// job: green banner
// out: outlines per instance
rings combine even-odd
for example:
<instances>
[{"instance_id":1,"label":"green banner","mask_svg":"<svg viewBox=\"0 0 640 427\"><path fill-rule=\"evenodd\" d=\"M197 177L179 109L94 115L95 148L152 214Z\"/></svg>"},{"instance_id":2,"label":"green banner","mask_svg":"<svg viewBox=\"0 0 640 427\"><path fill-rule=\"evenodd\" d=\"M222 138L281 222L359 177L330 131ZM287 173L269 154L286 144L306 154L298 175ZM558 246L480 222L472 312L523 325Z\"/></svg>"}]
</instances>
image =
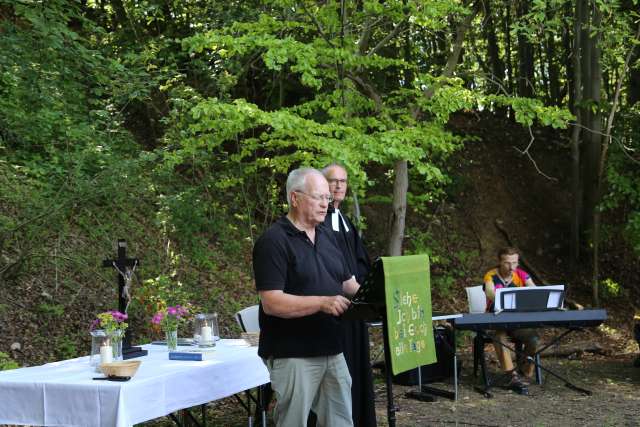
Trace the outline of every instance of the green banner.
<instances>
[{"instance_id":1,"label":"green banner","mask_svg":"<svg viewBox=\"0 0 640 427\"><path fill-rule=\"evenodd\" d=\"M387 315L387 327L391 357L392 371L394 375L423 365L431 364L437 362L433 333L429 265L429 259L427 255L411 255L413 256L382 257L385 282L385 296Z\"/></svg>"}]
</instances>

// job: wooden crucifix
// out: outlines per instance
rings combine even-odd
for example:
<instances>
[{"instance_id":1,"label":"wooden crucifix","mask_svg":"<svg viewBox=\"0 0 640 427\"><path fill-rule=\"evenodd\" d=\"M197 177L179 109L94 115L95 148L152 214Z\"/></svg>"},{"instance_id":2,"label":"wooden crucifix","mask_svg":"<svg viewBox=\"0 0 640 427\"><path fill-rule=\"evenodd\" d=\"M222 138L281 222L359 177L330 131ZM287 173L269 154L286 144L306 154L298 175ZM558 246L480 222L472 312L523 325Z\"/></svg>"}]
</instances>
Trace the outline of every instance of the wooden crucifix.
<instances>
[{"instance_id":1,"label":"wooden crucifix","mask_svg":"<svg viewBox=\"0 0 640 427\"><path fill-rule=\"evenodd\" d=\"M131 284L136 267L139 265L139 260L135 258L127 258L126 252L127 246L126 240L120 238L117 242L117 259L107 259L103 260L102 266L106 268L115 268L118 280L118 312L127 313L128 307L131 300ZM147 351L140 348L131 346L131 328L127 328L123 342L123 360L146 355Z\"/></svg>"}]
</instances>

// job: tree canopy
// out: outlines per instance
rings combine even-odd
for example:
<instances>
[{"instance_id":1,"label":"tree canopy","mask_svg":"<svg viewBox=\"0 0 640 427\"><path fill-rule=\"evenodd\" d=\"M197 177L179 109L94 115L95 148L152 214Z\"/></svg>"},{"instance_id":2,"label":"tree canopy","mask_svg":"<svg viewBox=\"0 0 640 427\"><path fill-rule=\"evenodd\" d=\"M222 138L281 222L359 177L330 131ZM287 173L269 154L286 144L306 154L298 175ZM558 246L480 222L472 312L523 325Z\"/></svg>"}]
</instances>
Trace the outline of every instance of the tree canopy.
<instances>
[{"instance_id":1,"label":"tree canopy","mask_svg":"<svg viewBox=\"0 0 640 427\"><path fill-rule=\"evenodd\" d=\"M56 290L74 299L85 292L76 287L98 271L80 270L119 234L138 239L156 255L147 261L155 278L144 285L160 293L181 295L184 290L169 289L168 278L176 276L186 283L221 274L284 209L283 180L289 170L300 165L320 166L337 161L347 166L355 195L364 201L373 185L383 188L392 222L386 253L402 253L406 204L434 201L449 182L445 162L452 153L475 141L448 130L451 114L461 111L485 112L513 120L525 127L546 126L564 130L566 138L559 142L572 157L573 242L575 260L598 248L601 212L620 211L623 221L603 224L607 234L617 229L630 245L640 252L640 195L637 163L640 81L638 0L415 0L300 1L52 0L48 1L0 0L0 248L0 280L18 285L50 269L52 255L57 270L69 272ZM545 167L534 162L529 149L538 142L531 131L531 141L523 152L543 175ZM159 303L150 289L140 307ZM62 242L73 242L76 253L65 252Z\"/></svg>"}]
</instances>

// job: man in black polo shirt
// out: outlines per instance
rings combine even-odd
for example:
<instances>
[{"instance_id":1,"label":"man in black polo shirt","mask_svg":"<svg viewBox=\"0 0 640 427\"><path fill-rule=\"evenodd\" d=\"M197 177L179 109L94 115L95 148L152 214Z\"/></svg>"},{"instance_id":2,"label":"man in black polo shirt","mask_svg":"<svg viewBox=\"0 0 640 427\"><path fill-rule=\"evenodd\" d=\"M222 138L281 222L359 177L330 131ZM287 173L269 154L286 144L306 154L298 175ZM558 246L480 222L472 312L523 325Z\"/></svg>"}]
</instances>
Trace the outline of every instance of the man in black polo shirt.
<instances>
[{"instance_id":1,"label":"man in black polo shirt","mask_svg":"<svg viewBox=\"0 0 640 427\"><path fill-rule=\"evenodd\" d=\"M316 169L304 168L290 172L286 187L289 212L270 227L256 242L253 252L253 263L256 285L261 300L259 317L261 330L258 354L265 360L277 401L275 417L277 426L305 426L310 409L317 413L319 426L352 426L351 403L351 379L342 352L341 327L337 317L348 308L349 301L344 295L353 295L359 286L346 265L331 231L322 226L331 197L327 181Z\"/></svg>"}]
</instances>

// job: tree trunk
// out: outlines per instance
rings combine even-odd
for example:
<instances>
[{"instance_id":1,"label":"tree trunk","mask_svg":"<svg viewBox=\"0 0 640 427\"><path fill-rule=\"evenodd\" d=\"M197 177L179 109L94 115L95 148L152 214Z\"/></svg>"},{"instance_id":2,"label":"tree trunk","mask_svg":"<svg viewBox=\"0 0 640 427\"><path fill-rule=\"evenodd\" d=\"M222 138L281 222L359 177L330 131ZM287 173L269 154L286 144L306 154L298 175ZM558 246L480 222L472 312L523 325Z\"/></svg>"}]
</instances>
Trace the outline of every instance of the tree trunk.
<instances>
[{"instance_id":1,"label":"tree trunk","mask_svg":"<svg viewBox=\"0 0 640 427\"><path fill-rule=\"evenodd\" d=\"M566 82L562 92L568 93L568 106L571 112L575 115L576 113L576 105L575 94L576 94L574 78L576 59L574 53L578 51L575 47L576 40L575 36L576 28L580 28L576 24L578 20L577 16L574 12L573 28L575 30L572 32L571 24L566 20L564 25L563 36L563 47L565 60L566 78ZM567 2L565 5L565 12L566 16L572 16L571 3Z\"/></svg>"},{"instance_id":2,"label":"tree trunk","mask_svg":"<svg viewBox=\"0 0 640 427\"><path fill-rule=\"evenodd\" d=\"M404 234L407 201L408 183L408 165L407 160L397 160L394 166L395 177L394 182L392 209L392 225L388 249L389 256L398 256L402 255L402 249Z\"/></svg>"},{"instance_id":3,"label":"tree trunk","mask_svg":"<svg viewBox=\"0 0 640 427\"><path fill-rule=\"evenodd\" d=\"M594 212L597 206L598 169L602 146L602 117L600 111L602 71L600 62L599 31L601 14L595 1L589 1L586 15L591 24L585 30L586 37L582 40L585 48L583 52L583 71L584 93L583 99L595 107L595 111L588 107L585 113L584 126L587 130L584 136L581 155L582 180L584 192L583 197L583 211L582 215L584 231L591 234L591 242L594 242L593 229Z\"/></svg>"},{"instance_id":4,"label":"tree trunk","mask_svg":"<svg viewBox=\"0 0 640 427\"><path fill-rule=\"evenodd\" d=\"M540 73L542 80L542 86L544 90L544 93L538 93L538 98L544 98L546 106L551 104L550 86L548 70L548 65L543 54L543 44L534 47L534 59L537 53L538 60Z\"/></svg>"},{"instance_id":5,"label":"tree trunk","mask_svg":"<svg viewBox=\"0 0 640 427\"><path fill-rule=\"evenodd\" d=\"M517 50L518 54L518 95L525 97L533 97L534 93L534 55L533 46L524 34L519 33L517 38L518 44ZM529 9L529 0L518 0L516 5L518 18L520 18L527 14Z\"/></svg>"},{"instance_id":6,"label":"tree trunk","mask_svg":"<svg viewBox=\"0 0 640 427\"><path fill-rule=\"evenodd\" d=\"M474 7L469 15L467 15L457 28L456 33L456 38L450 54L440 77L451 77L459 61L462 51L464 39L473 19L478 11L476 7ZM437 85L432 85L424 91L424 96L427 98L431 98L437 89Z\"/></svg>"},{"instance_id":7,"label":"tree trunk","mask_svg":"<svg viewBox=\"0 0 640 427\"><path fill-rule=\"evenodd\" d=\"M548 35L545 44L545 48L548 71L549 79L549 87L550 105L561 106L559 75L560 74L558 64L556 60L556 43L553 35ZM547 9L547 16L552 20L552 12Z\"/></svg>"},{"instance_id":8,"label":"tree trunk","mask_svg":"<svg viewBox=\"0 0 640 427\"><path fill-rule=\"evenodd\" d=\"M582 119L581 114L582 109L577 106L582 100L582 61L581 56L582 36L582 32L584 0L577 0L574 17L574 31L573 48L571 56L573 59L573 93L571 97L574 101L575 105L570 105L576 116L576 121L572 130L571 141L571 165L572 169L571 180L571 184L573 199L573 210L571 220L571 242L570 246L571 260L572 267L575 267L580 255L580 232L581 228L580 223L580 217L582 201L582 189L580 177L580 139Z\"/></svg>"},{"instance_id":9,"label":"tree trunk","mask_svg":"<svg viewBox=\"0 0 640 427\"><path fill-rule=\"evenodd\" d=\"M498 44L496 34L496 29L492 12L490 0L485 0L484 3L485 14L484 25L484 31L487 42L487 53L491 68L492 77L496 82L490 85L490 91L494 93L500 92L500 86L504 87L505 73L505 67L504 63L500 57Z\"/></svg>"},{"instance_id":10,"label":"tree trunk","mask_svg":"<svg viewBox=\"0 0 640 427\"><path fill-rule=\"evenodd\" d=\"M506 75L508 92L512 94L514 90L514 73L512 61L512 46L510 30L511 22L511 13L510 2L507 2L505 9L504 22L503 30L505 37L505 41Z\"/></svg>"},{"instance_id":11,"label":"tree trunk","mask_svg":"<svg viewBox=\"0 0 640 427\"><path fill-rule=\"evenodd\" d=\"M600 158L602 147L602 131L601 114L599 110L602 72L600 60L599 36L601 15L596 3L592 0L583 0L582 20L584 24L581 29L582 55L581 61L583 82L583 100L587 103L587 107L583 109L581 117L585 130L581 148L581 178L583 193L581 221L583 232L592 255L592 271L593 275L592 288L592 301L595 306L599 306L598 275L598 259L599 219L596 214L598 199Z\"/></svg>"}]
</instances>

